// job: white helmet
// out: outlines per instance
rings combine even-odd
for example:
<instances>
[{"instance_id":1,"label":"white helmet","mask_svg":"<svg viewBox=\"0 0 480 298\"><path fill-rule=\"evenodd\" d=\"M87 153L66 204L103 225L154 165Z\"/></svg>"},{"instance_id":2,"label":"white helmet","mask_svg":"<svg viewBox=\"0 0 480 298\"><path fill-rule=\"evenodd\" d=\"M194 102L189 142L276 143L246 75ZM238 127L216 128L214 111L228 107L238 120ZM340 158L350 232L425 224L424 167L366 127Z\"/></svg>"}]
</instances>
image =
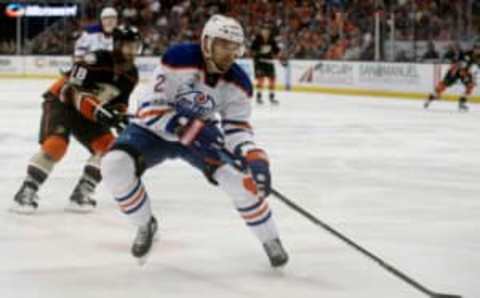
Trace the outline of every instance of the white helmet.
<instances>
[{"instance_id":1,"label":"white helmet","mask_svg":"<svg viewBox=\"0 0 480 298\"><path fill-rule=\"evenodd\" d=\"M114 8L110 7L105 7L101 12L100 17L101 19L110 17L114 17L117 18L118 16L117 12Z\"/></svg>"},{"instance_id":2,"label":"white helmet","mask_svg":"<svg viewBox=\"0 0 480 298\"><path fill-rule=\"evenodd\" d=\"M214 38L219 38L223 39L240 44L241 45L238 51L238 57L244 56L245 48L244 44L245 40L243 29L242 27L235 19L221 15L216 14L212 16L207 22L204 27L202 32L201 39L202 49L206 57L209 58L211 57L212 45Z\"/></svg>"}]
</instances>

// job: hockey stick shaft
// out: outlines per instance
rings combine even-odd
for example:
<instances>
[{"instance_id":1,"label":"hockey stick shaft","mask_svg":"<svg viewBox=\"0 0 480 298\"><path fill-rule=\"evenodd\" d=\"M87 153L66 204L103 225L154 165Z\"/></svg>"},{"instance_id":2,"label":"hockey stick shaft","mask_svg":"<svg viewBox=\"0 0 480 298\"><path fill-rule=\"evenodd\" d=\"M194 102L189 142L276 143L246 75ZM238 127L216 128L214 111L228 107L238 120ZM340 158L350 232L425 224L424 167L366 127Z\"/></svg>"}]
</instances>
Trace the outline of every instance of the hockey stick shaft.
<instances>
[{"instance_id":1,"label":"hockey stick shaft","mask_svg":"<svg viewBox=\"0 0 480 298\"><path fill-rule=\"evenodd\" d=\"M98 104L94 101L87 97L86 96L86 100L88 100L91 104L95 105L97 110L101 113L107 117L112 119L114 117L110 111L106 109L102 106ZM127 124L121 122L117 125L122 129L125 129L127 125Z\"/></svg>"},{"instance_id":2,"label":"hockey stick shaft","mask_svg":"<svg viewBox=\"0 0 480 298\"><path fill-rule=\"evenodd\" d=\"M361 246L318 218L314 215L273 188L271 190L272 195L281 201L289 207L303 216L316 225L321 227L353 248L360 252L365 256L374 261L383 268L402 280L428 296L436 298L460 298L462 297L457 295L441 294L437 293L429 289L396 268L371 252ZM225 149L221 149L221 155L223 160L239 171L245 173L245 170L236 163L232 154Z\"/></svg>"},{"instance_id":3,"label":"hockey stick shaft","mask_svg":"<svg viewBox=\"0 0 480 298\"><path fill-rule=\"evenodd\" d=\"M430 290L391 265L386 262L382 259L356 243L341 233L319 219L315 216L274 189L272 189L272 194L278 199L284 203L292 209L299 213L312 222L317 225L320 226L324 229L352 247L359 251L366 256L377 263L385 269L411 285L422 292L430 296L434 295L434 292Z\"/></svg>"}]
</instances>

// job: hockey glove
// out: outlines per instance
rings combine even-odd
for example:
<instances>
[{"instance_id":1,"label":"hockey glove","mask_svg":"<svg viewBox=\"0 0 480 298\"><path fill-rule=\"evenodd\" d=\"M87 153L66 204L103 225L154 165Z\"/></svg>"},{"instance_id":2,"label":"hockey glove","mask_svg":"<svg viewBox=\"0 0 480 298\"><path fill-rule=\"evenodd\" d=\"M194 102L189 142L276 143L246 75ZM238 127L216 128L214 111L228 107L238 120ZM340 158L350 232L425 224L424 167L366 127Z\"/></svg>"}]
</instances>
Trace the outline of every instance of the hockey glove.
<instances>
[{"instance_id":1,"label":"hockey glove","mask_svg":"<svg viewBox=\"0 0 480 298\"><path fill-rule=\"evenodd\" d=\"M199 119L189 117L181 114L176 114L169 122L166 128L168 131L177 135L181 144L185 146L189 147L205 159L212 159L219 160L218 150L224 146L224 136L221 130L213 122L206 122Z\"/></svg>"},{"instance_id":2,"label":"hockey glove","mask_svg":"<svg viewBox=\"0 0 480 298\"><path fill-rule=\"evenodd\" d=\"M266 154L263 150L259 149L255 149L248 152L245 157L246 165L250 171L252 177L256 184L257 193L260 198L264 198L271 194L271 175L270 171L268 158Z\"/></svg>"},{"instance_id":3,"label":"hockey glove","mask_svg":"<svg viewBox=\"0 0 480 298\"><path fill-rule=\"evenodd\" d=\"M95 121L101 125L108 127L113 127L119 132L123 131L123 130L128 124L128 120L129 120L128 116L124 113L115 109L111 108L104 108L100 107L96 109L95 116Z\"/></svg>"},{"instance_id":4,"label":"hockey glove","mask_svg":"<svg viewBox=\"0 0 480 298\"><path fill-rule=\"evenodd\" d=\"M191 145L192 150L201 156L200 157L206 161L211 161L216 162L221 160L219 154L219 150L224 147L224 136L221 130L216 125L212 123L206 122L202 128L196 136Z\"/></svg>"}]
</instances>

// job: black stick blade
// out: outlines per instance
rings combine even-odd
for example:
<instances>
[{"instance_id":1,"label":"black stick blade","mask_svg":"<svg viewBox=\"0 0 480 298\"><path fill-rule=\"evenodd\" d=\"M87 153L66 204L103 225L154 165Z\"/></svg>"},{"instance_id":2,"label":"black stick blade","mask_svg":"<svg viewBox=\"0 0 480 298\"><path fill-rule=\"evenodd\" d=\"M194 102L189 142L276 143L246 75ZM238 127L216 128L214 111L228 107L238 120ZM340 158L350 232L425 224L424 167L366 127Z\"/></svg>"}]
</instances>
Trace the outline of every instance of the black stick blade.
<instances>
[{"instance_id":1,"label":"black stick blade","mask_svg":"<svg viewBox=\"0 0 480 298\"><path fill-rule=\"evenodd\" d=\"M436 293L432 295L431 298L461 298L463 297L459 295L449 294Z\"/></svg>"}]
</instances>

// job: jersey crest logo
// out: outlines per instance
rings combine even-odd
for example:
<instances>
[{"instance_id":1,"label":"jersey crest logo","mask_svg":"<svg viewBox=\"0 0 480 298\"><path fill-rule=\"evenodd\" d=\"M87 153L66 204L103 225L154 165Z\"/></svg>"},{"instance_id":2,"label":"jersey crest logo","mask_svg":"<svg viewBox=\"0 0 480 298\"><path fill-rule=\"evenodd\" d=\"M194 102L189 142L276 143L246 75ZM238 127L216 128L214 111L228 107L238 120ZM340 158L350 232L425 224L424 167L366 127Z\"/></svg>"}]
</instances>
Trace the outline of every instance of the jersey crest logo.
<instances>
[{"instance_id":1,"label":"jersey crest logo","mask_svg":"<svg viewBox=\"0 0 480 298\"><path fill-rule=\"evenodd\" d=\"M199 91L189 91L184 93L177 95L176 106L189 111L196 115L197 117L201 117L206 116L214 111L216 104L213 97L206 93Z\"/></svg>"}]
</instances>

